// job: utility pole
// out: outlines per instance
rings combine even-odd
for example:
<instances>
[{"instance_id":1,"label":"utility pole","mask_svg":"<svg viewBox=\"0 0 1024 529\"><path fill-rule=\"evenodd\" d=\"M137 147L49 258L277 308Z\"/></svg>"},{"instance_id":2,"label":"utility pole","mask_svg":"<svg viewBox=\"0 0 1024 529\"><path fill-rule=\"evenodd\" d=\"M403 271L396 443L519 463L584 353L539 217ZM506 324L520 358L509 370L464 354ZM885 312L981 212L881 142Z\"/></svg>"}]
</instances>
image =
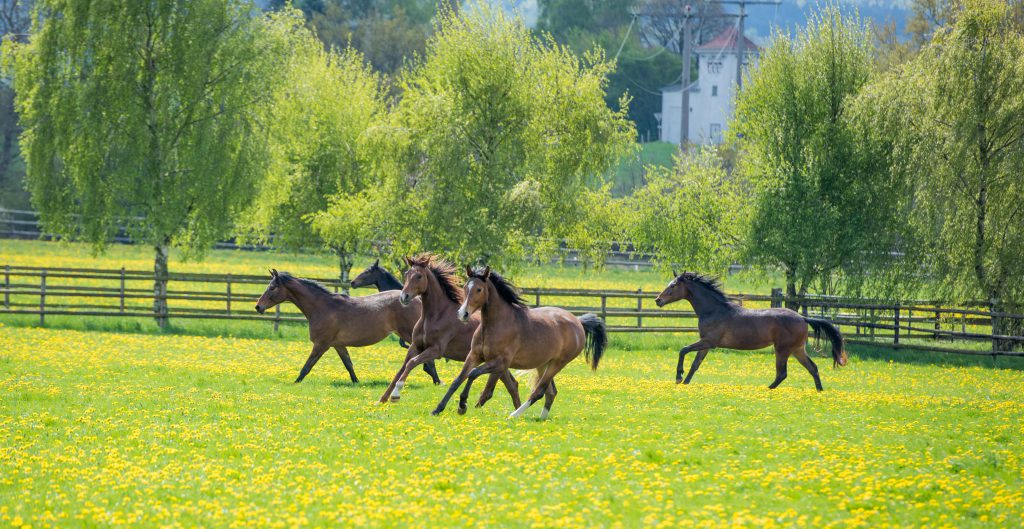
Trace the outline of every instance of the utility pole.
<instances>
[{"instance_id":1,"label":"utility pole","mask_svg":"<svg viewBox=\"0 0 1024 529\"><path fill-rule=\"evenodd\" d=\"M744 23L746 15L745 10L746 0L739 0L739 10L738 29L736 39L737 60L736 75L737 94L742 87L742 75L745 39L744 32Z\"/></svg>"},{"instance_id":2,"label":"utility pole","mask_svg":"<svg viewBox=\"0 0 1024 529\"><path fill-rule=\"evenodd\" d=\"M692 31L690 21L692 14L692 6L686 5L683 10L682 51L683 56L682 60L681 91L681 117L680 140L680 148L685 149L688 141L689 123L689 94L691 82L691 74L692 70L691 57Z\"/></svg>"}]
</instances>

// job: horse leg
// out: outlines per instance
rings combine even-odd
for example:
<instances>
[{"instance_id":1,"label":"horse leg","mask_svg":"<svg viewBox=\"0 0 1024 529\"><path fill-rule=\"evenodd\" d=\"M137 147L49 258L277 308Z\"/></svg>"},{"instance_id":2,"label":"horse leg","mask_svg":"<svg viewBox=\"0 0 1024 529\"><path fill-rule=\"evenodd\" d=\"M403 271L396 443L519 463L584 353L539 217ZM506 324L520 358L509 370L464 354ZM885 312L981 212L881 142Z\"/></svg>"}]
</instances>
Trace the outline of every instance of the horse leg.
<instances>
[{"instance_id":1,"label":"horse leg","mask_svg":"<svg viewBox=\"0 0 1024 529\"><path fill-rule=\"evenodd\" d=\"M484 374L490 374L499 372L507 369L503 357L496 357L474 368L469 374L463 390L460 396L458 406L458 413L461 415L466 413L467 409L467 402L473 382L480 376Z\"/></svg>"},{"instance_id":2,"label":"horse leg","mask_svg":"<svg viewBox=\"0 0 1024 529\"><path fill-rule=\"evenodd\" d=\"M319 360L329 347L330 346L318 343L315 343L309 356L300 373L295 381L295 384L301 382Z\"/></svg>"},{"instance_id":3,"label":"horse leg","mask_svg":"<svg viewBox=\"0 0 1024 529\"><path fill-rule=\"evenodd\" d=\"M511 414L509 418L515 418L520 416L531 406L537 401L544 396L547 390L547 386L551 383L554 377L565 365L550 363L539 378L528 400Z\"/></svg>"},{"instance_id":4,"label":"horse leg","mask_svg":"<svg viewBox=\"0 0 1024 529\"><path fill-rule=\"evenodd\" d=\"M769 389L774 389L786 379L787 375L787 366L789 353L776 349L776 379L769 385Z\"/></svg>"},{"instance_id":5,"label":"horse leg","mask_svg":"<svg viewBox=\"0 0 1024 529\"><path fill-rule=\"evenodd\" d=\"M354 383L358 383L358 379L354 371L353 365L350 357L346 347L340 346L336 346L335 348L344 365L350 376L351 381Z\"/></svg>"},{"instance_id":6,"label":"horse leg","mask_svg":"<svg viewBox=\"0 0 1024 529\"><path fill-rule=\"evenodd\" d=\"M389 398L400 380L401 375L403 374L408 363L420 353L418 349L414 344L408 348L406 357L398 371L394 376L392 380L379 400L381 404L388 402Z\"/></svg>"},{"instance_id":7,"label":"horse leg","mask_svg":"<svg viewBox=\"0 0 1024 529\"><path fill-rule=\"evenodd\" d=\"M513 409L518 408L521 404L518 388L518 383L512 375L510 370L506 370L501 373L495 372L490 374L486 385L475 406L479 408L483 406L493 395L493 391L498 380L501 380L512 398L513 404Z\"/></svg>"},{"instance_id":8,"label":"horse leg","mask_svg":"<svg viewBox=\"0 0 1024 529\"><path fill-rule=\"evenodd\" d=\"M710 349L702 349L697 352L697 354L683 383L684 384L689 384L693 376L701 364L703 360L708 353Z\"/></svg>"},{"instance_id":9,"label":"horse leg","mask_svg":"<svg viewBox=\"0 0 1024 529\"><path fill-rule=\"evenodd\" d=\"M683 382L684 360L686 354L691 351L709 349L713 347L710 343L702 338L702 339L690 345L683 347L679 352L679 356L677 365L676 380L677 384Z\"/></svg>"},{"instance_id":10,"label":"horse leg","mask_svg":"<svg viewBox=\"0 0 1024 529\"><path fill-rule=\"evenodd\" d=\"M792 353L811 375L815 383L817 391L822 391L823 389L820 379L817 366L807 354L804 348L801 347Z\"/></svg>"},{"instance_id":11,"label":"horse leg","mask_svg":"<svg viewBox=\"0 0 1024 529\"><path fill-rule=\"evenodd\" d=\"M442 350L435 346L431 346L411 359L407 361L395 385L394 391L391 393L390 397L393 402L400 400L400 392L404 387L406 380L415 367L440 357L440 351Z\"/></svg>"},{"instance_id":12,"label":"horse leg","mask_svg":"<svg viewBox=\"0 0 1024 529\"><path fill-rule=\"evenodd\" d=\"M453 381L446 393L435 409L430 413L435 416L443 412L448 402L462 383L467 377L472 369L480 362L478 356L474 350L467 358L463 368Z\"/></svg>"},{"instance_id":13,"label":"horse leg","mask_svg":"<svg viewBox=\"0 0 1024 529\"><path fill-rule=\"evenodd\" d=\"M434 385L441 385L442 382L438 375L436 368L435 361L431 360L424 363L422 369L432 378Z\"/></svg>"},{"instance_id":14,"label":"horse leg","mask_svg":"<svg viewBox=\"0 0 1024 529\"><path fill-rule=\"evenodd\" d=\"M545 402L540 417L541 420L546 420L550 411L553 401L557 394L557 390L553 378L549 383L545 391Z\"/></svg>"}]
</instances>

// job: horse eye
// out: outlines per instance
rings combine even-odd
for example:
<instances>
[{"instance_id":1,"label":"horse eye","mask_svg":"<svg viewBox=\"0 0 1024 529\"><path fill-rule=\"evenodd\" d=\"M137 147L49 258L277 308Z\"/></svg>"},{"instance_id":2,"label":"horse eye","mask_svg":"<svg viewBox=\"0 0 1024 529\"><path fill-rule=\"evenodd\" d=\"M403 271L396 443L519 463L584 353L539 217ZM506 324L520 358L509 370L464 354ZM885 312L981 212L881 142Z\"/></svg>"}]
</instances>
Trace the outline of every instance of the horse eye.
<instances>
[{"instance_id":1,"label":"horse eye","mask_svg":"<svg viewBox=\"0 0 1024 529\"><path fill-rule=\"evenodd\" d=\"M477 288L476 291L477 292L481 292L482 290L481 288Z\"/></svg>"}]
</instances>

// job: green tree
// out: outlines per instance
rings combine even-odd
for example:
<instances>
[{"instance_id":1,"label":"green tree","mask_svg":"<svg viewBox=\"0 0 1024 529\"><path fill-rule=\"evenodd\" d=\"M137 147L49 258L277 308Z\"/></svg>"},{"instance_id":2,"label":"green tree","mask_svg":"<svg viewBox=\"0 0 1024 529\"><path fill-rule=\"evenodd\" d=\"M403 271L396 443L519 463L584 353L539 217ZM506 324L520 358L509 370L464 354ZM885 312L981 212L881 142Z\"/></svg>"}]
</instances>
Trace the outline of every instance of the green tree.
<instances>
[{"instance_id":1,"label":"green tree","mask_svg":"<svg viewBox=\"0 0 1024 529\"><path fill-rule=\"evenodd\" d=\"M154 310L161 326L165 325L167 261L170 247L177 246L193 257L230 231L234 217L248 206L257 180L264 174L267 160L265 128L267 103L279 85L281 58L287 54L285 35L295 30L296 21L283 16L271 22L256 15L248 2L228 0L107 1L39 0L31 42L14 50L13 67L18 108L24 129L21 146L27 162L27 183L46 230L64 237L92 241L100 251L123 225L133 240L155 248Z\"/></svg>"},{"instance_id":2,"label":"green tree","mask_svg":"<svg viewBox=\"0 0 1024 529\"><path fill-rule=\"evenodd\" d=\"M715 150L706 147L690 155L678 155L672 168L654 167L647 174L648 183L625 199L623 216L627 223L624 233L639 251L654 254L658 263L665 267L678 264L698 270L724 271L735 259L745 230L746 218L749 209L743 187L726 173Z\"/></svg>"},{"instance_id":3,"label":"green tree","mask_svg":"<svg viewBox=\"0 0 1024 529\"><path fill-rule=\"evenodd\" d=\"M272 105L274 116L274 132L268 144L276 159L268 177L260 182L259 193L251 214L244 216L250 229L262 240L293 251L329 249L339 260L341 282L347 282L354 254L366 250L367 238L362 238L357 230L339 228L329 242L323 240L311 225L313 216L326 210L331 196L357 194L373 182L367 157L367 132L385 109L381 96L379 76L372 71L357 50L349 49L339 52L325 51L312 33L301 31L294 34L291 61L287 68L287 88L276 93ZM349 221L359 217L353 214Z\"/></svg>"},{"instance_id":4,"label":"green tree","mask_svg":"<svg viewBox=\"0 0 1024 529\"><path fill-rule=\"evenodd\" d=\"M14 92L9 78L0 75L0 206L18 209L26 209L28 202L27 193L24 189L24 169L21 161L17 140L21 130L17 123L17 118L14 105ZM30 26L30 11L29 2L25 0L0 0L0 41L9 40L13 42L25 42ZM4 57L0 54L0 63Z\"/></svg>"},{"instance_id":5,"label":"green tree","mask_svg":"<svg viewBox=\"0 0 1024 529\"><path fill-rule=\"evenodd\" d=\"M909 174L917 182L913 222L925 257L916 264L946 292L965 298L980 296L997 312L1019 312L1024 304L1024 180L1021 176L1024 166L1024 36L1017 28L1011 6L997 0L966 0L950 17L953 25L938 28L919 56L903 68L873 83L865 93L863 107L874 109L880 128L902 131L891 139L891 149L900 155L891 157L892 174ZM993 334L1020 334L1024 329L1024 321L993 317Z\"/></svg>"},{"instance_id":6,"label":"green tree","mask_svg":"<svg viewBox=\"0 0 1024 529\"><path fill-rule=\"evenodd\" d=\"M839 288L854 289L875 270L886 267L898 236L901 193L900 182L866 164L858 140L862 136L849 118L846 107L871 75L872 57L870 34L860 20L843 16L836 7L826 7L810 17L808 25L793 39L777 33L738 99L734 128L739 137L740 158L738 168L753 184L755 207L745 245L745 260L758 265L781 268L785 274L787 295L798 297L813 287L830 294Z\"/></svg>"},{"instance_id":7,"label":"green tree","mask_svg":"<svg viewBox=\"0 0 1024 529\"><path fill-rule=\"evenodd\" d=\"M599 243L601 235L585 228L594 193L608 194L599 180L633 143L634 131L624 112L611 111L603 101L610 66L598 53L582 60L565 48L534 36L519 20L510 19L494 8L481 6L457 16L444 16L428 45L425 57L402 80L403 96L390 121L392 154L378 158L397 162L380 162L376 169L389 177L384 185L369 193L372 211L387 210L387 217L376 223L377 238L388 241L394 256L426 249L441 251L460 262L484 261L510 268L520 267L526 256L549 253L562 238L586 248Z\"/></svg>"}]
</instances>

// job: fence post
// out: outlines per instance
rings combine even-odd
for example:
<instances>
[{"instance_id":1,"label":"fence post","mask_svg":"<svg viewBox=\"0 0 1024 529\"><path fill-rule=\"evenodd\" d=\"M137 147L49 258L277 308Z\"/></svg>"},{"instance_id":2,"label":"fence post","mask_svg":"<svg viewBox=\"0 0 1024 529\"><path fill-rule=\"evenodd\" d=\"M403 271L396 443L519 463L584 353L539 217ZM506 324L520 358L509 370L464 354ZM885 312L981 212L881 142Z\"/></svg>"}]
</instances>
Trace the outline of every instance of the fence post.
<instances>
[{"instance_id":1,"label":"fence post","mask_svg":"<svg viewBox=\"0 0 1024 529\"><path fill-rule=\"evenodd\" d=\"M120 312L123 313L125 312L125 267L122 267L120 271Z\"/></svg>"},{"instance_id":2,"label":"fence post","mask_svg":"<svg viewBox=\"0 0 1024 529\"><path fill-rule=\"evenodd\" d=\"M934 329L937 331L941 330L940 318L941 318L940 312L938 310L939 306L940 305L936 304L936 308L934 325ZM934 333L933 339L940 340L940 333Z\"/></svg>"},{"instance_id":3,"label":"fence post","mask_svg":"<svg viewBox=\"0 0 1024 529\"><path fill-rule=\"evenodd\" d=\"M226 303L227 314L230 315L231 313L232 289L231 273L227 274L226 286L227 290L226 292L227 296Z\"/></svg>"},{"instance_id":4,"label":"fence post","mask_svg":"<svg viewBox=\"0 0 1024 529\"><path fill-rule=\"evenodd\" d=\"M41 271L40 282L40 326L45 326L45 308L46 286L46 276L47 272L45 269Z\"/></svg>"},{"instance_id":5,"label":"fence post","mask_svg":"<svg viewBox=\"0 0 1024 529\"><path fill-rule=\"evenodd\" d=\"M539 307L540 305L540 293L539 288L535 294L535 307Z\"/></svg>"},{"instance_id":6,"label":"fence post","mask_svg":"<svg viewBox=\"0 0 1024 529\"><path fill-rule=\"evenodd\" d=\"M606 302L607 298L605 294L601 294L601 316L603 320L607 323L607 321Z\"/></svg>"},{"instance_id":7,"label":"fence post","mask_svg":"<svg viewBox=\"0 0 1024 529\"><path fill-rule=\"evenodd\" d=\"M637 291L638 296L637 299L637 311L642 313L642 288L638 288ZM638 314L637 319L637 328L642 328L642 316Z\"/></svg>"},{"instance_id":8,"label":"fence post","mask_svg":"<svg viewBox=\"0 0 1024 529\"><path fill-rule=\"evenodd\" d=\"M273 328L274 328L274 332L278 332L279 328L280 316L280 304L278 304L275 308L275 316Z\"/></svg>"},{"instance_id":9,"label":"fence post","mask_svg":"<svg viewBox=\"0 0 1024 529\"><path fill-rule=\"evenodd\" d=\"M900 304L896 302L894 310L894 333L893 344L899 344L900 320Z\"/></svg>"},{"instance_id":10,"label":"fence post","mask_svg":"<svg viewBox=\"0 0 1024 529\"><path fill-rule=\"evenodd\" d=\"M783 293L782 288L772 288L771 293L771 308L781 308L783 305Z\"/></svg>"},{"instance_id":11,"label":"fence post","mask_svg":"<svg viewBox=\"0 0 1024 529\"><path fill-rule=\"evenodd\" d=\"M9 293L10 285L10 281L9 277L10 271L10 265L5 265L4 292L4 303L5 309L9 309L10 307Z\"/></svg>"}]
</instances>

